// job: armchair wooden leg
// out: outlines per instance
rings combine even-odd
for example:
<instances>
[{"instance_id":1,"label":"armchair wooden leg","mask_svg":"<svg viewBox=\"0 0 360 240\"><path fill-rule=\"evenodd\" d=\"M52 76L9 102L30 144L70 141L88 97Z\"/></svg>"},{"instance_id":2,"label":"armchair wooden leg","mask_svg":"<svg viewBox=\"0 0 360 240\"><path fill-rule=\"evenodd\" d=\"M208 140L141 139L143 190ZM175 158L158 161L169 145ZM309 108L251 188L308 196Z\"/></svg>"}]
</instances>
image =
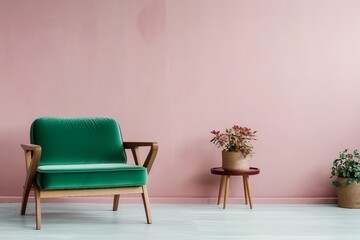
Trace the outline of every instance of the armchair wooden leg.
<instances>
[{"instance_id":1,"label":"armchair wooden leg","mask_svg":"<svg viewBox=\"0 0 360 240\"><path fill-rule=\"evenodd\" d=\"M225 176L221 176L221 178L219 190L217 205L220 205L220 201L223 193L223 188Z\"/></svg>"},{"instance_id":2,"label":"armchair wooden leg","mask_svg":"<svg viewBox=\"0 0 360 240\"><path fill-rule=\"evenodd\" d=\"M29 189L25 187L27 186L24 186L23 194L22 198L21 209L21 215L25 215L28 199L31 188Z\"/></svg>"},{"instance_id":3,"label":"armchair wooden leg","mask_svg":"<svg viewBox=\"0 0 360 240\"><path fill-rule=\"evenodd\" d=\"M21 208L21 215L25 215L27 205L29 196L31 190L34 189L33 184L33 183L28 181L28 178L27 181L26 180L23 192Z\"/></svg>"},{"instance_id":4,"label":"armchair wooden leg","mask_svg":"<svg viewBox=\"0 0 360 240\"><path fill-rule=\"evenodd\" d=\"M150 204L148 196L148 194L146 186L142 186L143 191L142 196L144 206L147 220L147 223L150 224L152 223L151 216L150 208Z\"/></svg>"},{"instance_id":5,"label":"armchair wooden leg","mask_svg":"<svg viewBox=\"0 0 360 240\"><path fill-rule=\"evenodd\" d=\"M116 195L114 195L113 204L113 211L117 211L118 209L120 195L118 194Z\"/></svg>"},{"instance_id":6,"label":"armchair wooden leg","mask_svg":"<svg viewBox=\"0 0 360 240\"><path fill-rule=\"evenodd\" d=\"M40 230L41 228L41 206L40 191L38 187L36 187L34 188L35 196L35 200L36 216L36 230Z\"/></svg>"}]
</instances>

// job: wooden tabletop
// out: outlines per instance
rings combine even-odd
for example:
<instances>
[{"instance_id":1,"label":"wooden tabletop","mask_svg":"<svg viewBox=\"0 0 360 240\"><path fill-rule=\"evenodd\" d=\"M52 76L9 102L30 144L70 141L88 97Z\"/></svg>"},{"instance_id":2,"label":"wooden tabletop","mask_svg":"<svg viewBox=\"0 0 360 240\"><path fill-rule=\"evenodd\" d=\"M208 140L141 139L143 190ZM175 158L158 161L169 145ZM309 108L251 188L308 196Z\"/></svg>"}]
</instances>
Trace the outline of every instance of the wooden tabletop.
<instances>
[{"instance_id":1,"label":"wooden tabletop","mask_svg":"<svg viewBox=\"0 0 360 240\"><path fill-rule=\"evenodd\" d=\"M256 175L260 173L260 169L258 168L252 167L251 166L249 170L226 170L221 167L214 167L216 168L211 168L211 173L217 175L228 175L233 176L250 175Z\"/></svg>"}]
</instances>

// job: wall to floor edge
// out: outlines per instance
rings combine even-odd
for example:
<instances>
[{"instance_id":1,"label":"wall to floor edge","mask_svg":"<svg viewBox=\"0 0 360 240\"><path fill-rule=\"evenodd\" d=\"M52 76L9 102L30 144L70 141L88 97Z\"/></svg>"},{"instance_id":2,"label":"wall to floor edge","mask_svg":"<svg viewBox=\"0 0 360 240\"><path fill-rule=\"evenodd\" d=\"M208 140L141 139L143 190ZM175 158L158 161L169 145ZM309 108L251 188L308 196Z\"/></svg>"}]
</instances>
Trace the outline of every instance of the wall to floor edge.
<instances>
[{"instance_id":1,"label":"wall to floor edge","mask_svg":"<svg viewBox=\"0 0 360 240\"><path fill-rule=\"evenodd\" d=\"M320 198L316 197L310 197L308 198L252 198L252 202L255 204L337 204L337 197L324 197ZM150 203L155 204L216 204L218 198L212 197L169 197L150 197ZM111 196L100 196L98 197L77 197L61 198L45 199L41 202L48 203L107 203L111 204L113 199ZM17 196L0 196L0 203L21 203L21 197ZM128 197L124 197L120 199L120 203L142 203L141 196L135 196ZM228 203L233 204L244 204L244 198L235 198L231 197L228 199ZM34 197L29 197L29 203L34 203Z\"/></svg>"}]
</instances>

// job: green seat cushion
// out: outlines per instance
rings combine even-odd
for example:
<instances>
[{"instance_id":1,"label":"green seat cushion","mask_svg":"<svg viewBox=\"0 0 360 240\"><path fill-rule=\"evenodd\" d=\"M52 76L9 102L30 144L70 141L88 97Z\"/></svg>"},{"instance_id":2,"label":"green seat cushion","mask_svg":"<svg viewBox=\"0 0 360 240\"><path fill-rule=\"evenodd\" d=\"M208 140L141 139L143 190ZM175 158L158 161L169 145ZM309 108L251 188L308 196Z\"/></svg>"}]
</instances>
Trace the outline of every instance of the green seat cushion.
<instances>
[{"instance_id":1,"label":"green seat cushion","mask_svg":"<svg viewBox=\"0 0 360 240\"><path fill-rule=\"evenodd\" d=\"M132 165L120 163L112 163L108 164L96 164L54 165L49 165L39 166L36 178L37 185L42 189L48 190L63 189L73 189L96 188L126 187L129 186L141 186L147 184L147 169L141 166Z\"/></svg>"}]
</instances>

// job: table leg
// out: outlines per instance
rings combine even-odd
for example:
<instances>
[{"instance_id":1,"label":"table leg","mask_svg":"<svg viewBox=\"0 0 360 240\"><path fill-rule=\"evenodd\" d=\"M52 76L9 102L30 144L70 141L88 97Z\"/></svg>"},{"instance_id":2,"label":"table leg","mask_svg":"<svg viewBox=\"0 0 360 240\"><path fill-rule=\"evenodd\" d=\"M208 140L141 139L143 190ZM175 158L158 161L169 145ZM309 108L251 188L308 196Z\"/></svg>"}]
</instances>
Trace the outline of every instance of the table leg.
<instances>
[{"instance_id":1,"label":"table leg","mask_svg":"<svg viewBox=\"0 0 360 240\"><path fill-rule=\"evenodd\" d=\"M252 204L250 192L250 191L249 176L245 176L246 182L246 188L247 188L246 190L248 195L248 199L250 204L250 209L252 209Z\"/></svg>"},{"instance_id":2,"label":"table leg","mask_svg":"<svg viewBox=\"0 0 360 240\"><path fill-rule=\"evenodd\" d=\"M230 180L230 176L226 175L225 178L225 193L224 198L223 209L227 208L226 207L227 200L229 189Z\"/></svg>"},{"instance_id":3,"label":"table leg","mask_svg":"<svg viewBox=\"0 0 360 240\"><path fill-rule=\"evenodd\" d=\"M247 192L246 181L245 176L243 176L243 183L244 193L245 203L247 206L248 202L248 196Z\"/></svg>"},{"instance_id":4,"label":"table leg","mask_svg":"<svg viewBox=\"0 0 360 240\"><path fill-rule=\"evenodd\" d=\"M223 194L223 188L225 177L226 176L221 176L220 186L219 189L218 200L217 205L220 205L220 201Z\"/></svg>"}]
</instances>

